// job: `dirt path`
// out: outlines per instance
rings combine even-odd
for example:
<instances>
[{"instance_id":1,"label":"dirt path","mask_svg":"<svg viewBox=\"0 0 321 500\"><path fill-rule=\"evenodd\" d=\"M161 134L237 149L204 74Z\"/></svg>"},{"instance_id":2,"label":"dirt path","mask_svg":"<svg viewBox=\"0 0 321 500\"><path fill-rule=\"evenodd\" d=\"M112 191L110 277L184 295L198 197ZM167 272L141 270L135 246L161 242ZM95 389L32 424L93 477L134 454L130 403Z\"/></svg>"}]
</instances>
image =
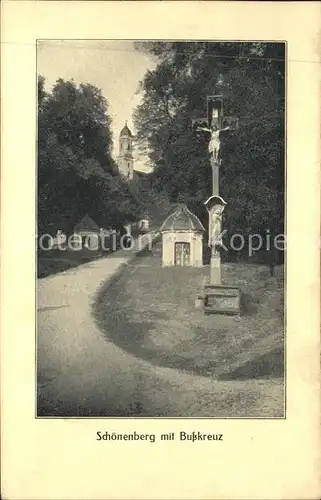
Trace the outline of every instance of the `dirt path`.
<instances>
[{"instance_id":1,"label":"dirt path","mask_svg":"<svg viewBox=\"0 0 321 500\"><path fill-rule=\"evenodd\" d=\"M175 369L158 367L134 357L105 339L92 318L91 306L98 289L128 262L129 254L125 252L118 252L110 256L51 277L38 280L38 331L37 348L38 370L38 414L45 416L112 416L223 417L280 417L283 396L278 380L272 381L268 386L262 381L251 380L226 382L218 382L212 379L188 374Z\"/></svg>"}]
</instances>

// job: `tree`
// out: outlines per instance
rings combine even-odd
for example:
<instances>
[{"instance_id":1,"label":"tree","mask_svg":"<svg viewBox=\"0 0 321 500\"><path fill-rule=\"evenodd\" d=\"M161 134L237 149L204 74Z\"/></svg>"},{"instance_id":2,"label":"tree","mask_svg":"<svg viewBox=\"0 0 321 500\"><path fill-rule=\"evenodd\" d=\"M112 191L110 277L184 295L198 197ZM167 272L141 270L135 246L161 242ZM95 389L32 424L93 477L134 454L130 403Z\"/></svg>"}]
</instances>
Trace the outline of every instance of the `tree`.
<instances>
[{"instance_id":1,"label":"tree","mask_svg":"<svg viewBox=\"0 0 321 500\"><path fill-rule=\"evenodd\" d=\"M222 163L220 181L220 191L228 203L223 224L231 232L240 232L247 234L252 231L262 231L268 228L283 228L284 182L284 71L284 45L275 43L185 42L139 42L138 50L147 50L158 58L158 64L154 71L148 71L141 83L143 98L135 113L135 124L141 144L145 146L154 167L153 184L156 188L165 189L172 201L185 201L207 225L207 215L202 205L211 192L211 172L207 147L207 138L194 136L191 126L192 118L204 116L207 95L220 94L224 95L224 114L240 116L240 128L237 132L227 134L222 143Z\"/></svg>"},{"instance_id":2,"label":"tree","mask_svg":"<svg viewBox=\"0 0 321 500\"><path fill-rule=\"evenodd\" d=\"M115 224L123 224L136 217L137 203L119 174L111 154L112 141L111 120L108 114L108 103L99 89L89 84L81 84L78 88L73 81L58 80L50 94L45 92L44 79L41 75L38 80L38 207L39 233L48 232L55 234L58 228L70 233L76 222L88 212L103 227Z\"/></svg>"}]
</instances>

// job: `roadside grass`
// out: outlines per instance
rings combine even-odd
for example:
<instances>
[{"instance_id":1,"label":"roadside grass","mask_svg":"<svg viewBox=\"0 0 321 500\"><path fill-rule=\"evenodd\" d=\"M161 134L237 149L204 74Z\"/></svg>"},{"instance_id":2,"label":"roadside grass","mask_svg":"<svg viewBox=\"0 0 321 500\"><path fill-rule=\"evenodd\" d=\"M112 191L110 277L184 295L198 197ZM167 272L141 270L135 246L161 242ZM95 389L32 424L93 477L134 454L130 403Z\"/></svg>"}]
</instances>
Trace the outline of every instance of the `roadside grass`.
<instances>
[{"instance_id":1,"label":"roadside grass","mask_svg":"<svg viewBox=\"0 0 321 500\"><path fill-rule=\"evenodd\" d=\"M283 384L284 366L283 266L277 268L275 277L270 277L268 266L237 263L224 263L223 268L223 282L228 285L240 286L243 294L243 302L242 313L240 317L217 315L204 315L203 311L195 308L194 301L209 273L208 265L201 268L162 268L157 245L152 252L144 252L131 263L126 268L100 295L94 307L94 315L107 338L123 349L138 357L160 366L175 368L200 375L213 377L218 380L267 379L277 379Z\"/></svg>"},{"instance_id":2,"label":"roadside grass","mask_svg":"<svg viewBox=\"0 0 321 500\"><path fill-rule=\"evenodd\" d=\"M75 250L68 248L63 249L63 250L56 248L49 250L38 250L37 255L37 277L42 278L62 272L72 268L74 268L86 263L94 261L107 256L117 250L119 256L119 241L116 242L116 248L112 250L115 245L115 242L110 241L109 245L111 250L97 249L98 250L89 249L83 246L81 250ZM135 240L145 233L135 228L131 230L131 235ZM106 241L106 248L108 248L108 244Z\"/></svg>"},{"instance_id":3,"label":"roadside grass","mask_svg":"<svg viewBox=\"0 0 321 500\"><path fill-rule=\"evenodd\" d=\"M284 418L284 372L283 295L283 267L277 268L275 277L271 277L266 266L237 263L223 264L223 279L226 284L240 285L243 293L243 308L241 317L214 315L206 316L195 307L194 300L209 273L209 268L161 268L159 240L152 249L141 252L98 291L89 303L100 331L93 327L91 318L70 331L66 328L59 341L59 324L65 316L68 324L68 314L78 314L79 305L74 303L69 313L63 308L63 315L45 310L43 322L44 334L51 336L48 345L60 344L60 349L51 351L48 366L44 365L38 375L37 416L42 417L95 417L146 418L167 417L190 418ZM68 351L70 360L61 366L61 357L68 359ZM47 286L56 286L48 280Z\"/></svg>"},{"instance_id":4,"label":"roadside grass","mask_svg":"<svg viewBox=\"0 0 321 500\"><path fill-rule=\"evenodd\" d=\"M82 264L96 260L106 256L106 252L96 250L94 251L85 248L79 251L71 250L68 249L64 251L56 249L45 251L39 251L37 257L37 273L38 278L42 278L68 270L68 269L77 267Z\"/></svg>"}]
</instances>

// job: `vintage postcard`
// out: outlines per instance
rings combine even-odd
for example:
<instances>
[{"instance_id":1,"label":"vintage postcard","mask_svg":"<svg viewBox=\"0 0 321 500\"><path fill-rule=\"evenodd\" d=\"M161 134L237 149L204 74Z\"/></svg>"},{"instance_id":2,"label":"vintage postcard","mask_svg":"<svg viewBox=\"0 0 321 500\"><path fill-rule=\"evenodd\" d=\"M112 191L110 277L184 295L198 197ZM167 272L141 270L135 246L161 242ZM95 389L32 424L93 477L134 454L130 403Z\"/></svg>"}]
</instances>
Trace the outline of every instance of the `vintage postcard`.
<instances>
[{"instance_id":1,"label":"vintage postcard","mask_svg":"<svg viewBox=\"0 0 321 500\"><path fill-rule=\"evenodd\" d=\"M3 498L10 500L31 498L158 499L318 498L320 494L319 405L320 250L319 31L320 11L319 3L199 2L28 2L4 2L2 46L3 69L2 172L2 414Z\"/></svg>"},{"instance_id":2,"label":"vintage postcard","mask_svg":"<svg viewBox=\"0 0 321 500\"><path fill-rule=\"evenodd\" d=\"M285 143L286 43L257 42L90 40L37 40L38 107L37 392L37 417L136 417L285 418L285 344L286 318L284 314L285 214ZM206 105L211 106L206 126L190 126L191 116L204 113ZM235 114L239 115L237 127L222 122ZM71 77L78 74L80 85ZM129 67L125 81L122 73Z\"/></svg>"}]
</instances>

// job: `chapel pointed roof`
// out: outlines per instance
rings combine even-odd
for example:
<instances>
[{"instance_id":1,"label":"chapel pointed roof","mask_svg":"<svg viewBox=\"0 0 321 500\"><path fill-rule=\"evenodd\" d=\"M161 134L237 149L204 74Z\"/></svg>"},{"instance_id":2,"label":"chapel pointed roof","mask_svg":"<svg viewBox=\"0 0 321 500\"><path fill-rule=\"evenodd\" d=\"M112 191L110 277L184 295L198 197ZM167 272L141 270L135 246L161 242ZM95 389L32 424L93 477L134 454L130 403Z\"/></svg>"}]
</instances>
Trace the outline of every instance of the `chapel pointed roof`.
<instances>
[{"instance_id":1,"label":"chapel pointed roof","mask_svg":"<svg viewBox=\"0 0 321 500\"><path fill-rule=\"evenodd\" d=\"M74 230L75 232L79 231L83 231L88 230L97 231L100 229L96 222L87 214L75 225Z\"/></svg>"}]
</instances>

